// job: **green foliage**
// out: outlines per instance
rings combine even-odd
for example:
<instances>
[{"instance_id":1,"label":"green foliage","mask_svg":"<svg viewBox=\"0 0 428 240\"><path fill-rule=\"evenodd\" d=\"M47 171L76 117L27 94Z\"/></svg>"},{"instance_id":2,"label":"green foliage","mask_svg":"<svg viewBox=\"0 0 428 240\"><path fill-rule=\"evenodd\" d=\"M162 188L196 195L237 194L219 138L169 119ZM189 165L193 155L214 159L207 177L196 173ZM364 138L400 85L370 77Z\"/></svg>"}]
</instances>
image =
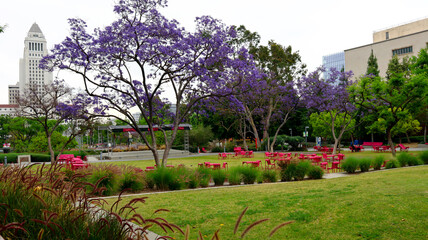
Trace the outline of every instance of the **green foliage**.
<instances>
[{"instance_id":1,"label":"green foliage","mask_svg":"<svg viewBox=\"0 0 428 240\"><path fill-rule=\"evenodd\" d=\"M146 185L143 174L139 174L133 169L128 169L124 171L120 177L118 185L119 185L119 191L124 191L122 190L128 189L128 191L135 192L140 191L144 189Z\"/></svg>"},{"instance_id":2,"label":"green foliage","mask_svg":"<svg viewBox=\"0 0 428 240\"><path fill-rule=\"evenodd\" d=\"M372 161L371 159L367 158L361 158L363 159L359 159L359 161L358 165L361 171L361 172L365 172L369 171Z\"/></svg>"},{"instance_id":3,"label":"green foliage","mask_svg":"<svg viewBox=\"0 0 428 240\"><path fill-rule=\"evenodd\" d=\"M212 170L207 168L201 167L203 168L198 168L196 174L197 172L197 174L196 178L199 183L201 187L208 187L211 178L211 174Z\"/></svg>"},{"instance_id":4,"label":"green foliage","mask_svg":"<svg viewBox=\"0 0 428 240\"><path fill-rule=\"evenodd\" d=\"M295 174L294 176L295 180L303 180L304 178L307 174L311 168L312 166L311 162L307 161L303 161L298 163L295 170Z\"/></svg>"},{"instance_id":5,"label":"green foliage","mask_svg":"<svg viewBox=\"0 0 428 240\"><path fill-rule=\"evenodd\" d=\"M230 168L229 169L228 180L230 185L240 185L242 181L242 177L240 169L240 167L232 167Z\"/></svg>"},{"instance_id":6,"label":"green foliage","mask_svg":"<svg viewBox=\"0 0 428 240\"><path fill-rule=\"evenodd\" d=\"M118 178L120 171L118 167L119 166L111 165L103 165L105 164L94 167L92 170L92 174L88 177L88 182L98 186L99 188L104 186L105 190L103 191L95 194L99 194L107 196L112 195L118 192L119 187L118 182Z\"/></svg>"},{"instance_id":7,"label":"green foliage","mask_svg":"<svg viewBox=\"0 0 428 240\"><path fill-rule=\"evenodd\" d=\"M28 147L28 151L33 152L49 152L47 138L45 134L43 132L39 132L37 136L32 139ZM60 132L54 131L51 137L51 141L52 147L54 151L59 151L64 146L68 139L68 137L63 136ZM74 140L66 147L71 148L77 146L77 142Z\"/></svg>"},{"instance_id":8,"label":"green foliage","mask_svg":"<svg viewBox=\"0 0 428 240\"><path fill-rule=\"evenodd\" d=\"M306 140L302 137L298 136L278 135L274 146L274 149L281 149L292 151L300 150L298 146ZM262 145L262 149L266 147L267 141L264 141ZM270 141L272 142L273 141L273 137L270 137Z\"/></svg>"},{"instance_id":9,"label":"green foliage","mask_svg":"<svg viewBox=\"0 0 428 240\"><path fill-rule=\"evenodd\" d=\"M189 176L190 174L188 170L184 168L172 168L160 167L147 173L147 178L154 182L154 184L158 190L178 190L186 188L186 185L189 181Z\"/></svg>"},{"instance_id":10,"label":"green foliage","mask_svg":"<svg viewBox=\"0 0 428 240\"><path fill-rule=\"evenodd\" d=\"M51 155L45 154L31 154L31 161L34 162L49 162L51 161L50 156Z\"/></svg>"},{"instance_id":11,"label":"green foliage","mask_svg":"<svg viewBox=\"0 0 428 240\"><path fill-rule=\"evenodd\" d=\"M400 163L396 160L391 160L387 162L385 166L386 169L396 168L400 167Z\"/></svg>"},{"instance_id":12,"label":"green foliage","mask_svg":"<svg viewBox=\"0 0 428 240\"><path fill-rule=\"evenodd\" d=\"M428 152L427 150L422 152L421 152L419 156L419 158L425 163L423 164L428 164Z\"/></svg>"},{"instance_id":13,"label":"green foliage","mask_svg":"<svg viewBox=\"0 0 428 240\"><path fill-rule=\"evenodd\" d=\"M198 126L194 126L190 133L189 139L192 144L193 145L201 147L204 147L208 145L208 143L214 139L214 134L213 134L211 126L206 126L206 127L202 125L196 125Z\"/></svg>"},{"instance_id":14,"label":"green foliage","mask_svg":"<svg viewBox=\"0 0 428 240\"><path fill-rule=\"evenodd\" d=\"M379 72L377 60L376 56L374 56L373 51L372 49L367 64L367 68L366 75L367 75L371 74L375 76L379 76Z\"/></svg>"},{"instance_id":15,"label":"green foliage","mask_svg":"<svg viewBox=\"0 0 428 240\"><path fill-rule=\"evenodd\" d=\"M243 166L239 168L242 176L242 180L244 183L245 184L254 184L260 172L257 168L249 166Z\"/></svg>"},{"instance_id":16,"label":"green foliage","mask_svg":"<svg viewBox=\"0 0 428 240\"><path fill-rule=\"evenodd\" d=\"M407 163L409 166L413 166L422 165L425 163L417 157L412 155L409 155L407 159Z\"/></svg>"},{"instance_id":17,"label":"green foliage","mask_svg":"<svg viewBox=\"0 0 428 240\"><path fill-rule=\"evenodd\" d=\"M382 156L376 156L372 161L372 165L375 171L376 170L380 170L384 162L384 157Z\"/></svg>"},{"instance_id":18,"label":"green foliage","mask_svg":"<svg viewBox=\"0 0 428 240\"><path fill-rule=\"evenodd\" d=\"M271 182L273 183L278 181L278 174L276 170L268 169L267 169L262 172L262 181L265 182L269 182L267 183Z\"/></svg>"},{"instance_id":19,"label":"green foliage","mask_svg":"<svg viewBox=\"0 0 428 240\"><path fill-rule=\"evenodd\" d=\"M286 165L280 165L281 169L280 173L281 181L291 181L295 175L296 170L297 166L297 164L295 163L291 163Z\"/></svg>"},{"instance_id":20,"label":"green foliage","mask_svg":"<svg viewBox=\"0 0 428 240\"><path fill-rule=\"evenodd\" d=\"M322 178L324 174L324 170L319 166L312 166L309 170L307 176L308 174L309 179L322 179Z\"/></svg>"},{"instance_id":21,"label":"green foliage","mask_svg":"<svg viewBox=\"0 0 428 240\"><path fill-rule=\"evenodd\" d=\"M227 174L224 170L218 169L217 170L213 170L211 173L215 186L220 186L224 185L225 179L227 178Z\"/></svg>"},{"instance_id":22,"label":"green foliage","mask_svg":"<svg viewBox=\"0 0 428 240\"><path fill-rule=\"evenodd\" d=\"M359 160L355 158L351 157L347 158L343 161L341 166L343 170L344 170L348 173L355 173L359 166Z\"/></svg>"},{"instance_id":23,"label":"green foliage","mask_svg":"<svg viewBox=\"0 0 428 240\"><path fill-rule=\"evenodd\" d=\"M329 139L333 139L332 131L331 129L332 121L331 117L330 112L322 112L318 113L311 113L309 122L311 125L313 130L312 134L316 136L324 137ZM354 128L355 124L355 119L350 120L351 116L348 114L342 113L338 113L334 121L334 127L335 135L338 136L343 127L347 122L351 121L347 128L348 129ZM346 139L350 137L350 131L345 131L342 137ZM332 111L333 116L336 116L336 111Z\"/></svg>"},{"instance_id":24,"label":"green foliage","mask_svg":"<svg viewBox=\"0 0 428 240\"><path fill-rule=\"evenodd\" d=\"M400 153L397 157L398 162L399 162L401 167L404 167L408 165L408 162L409 160L412 156L408 153L406 152L402 152L404 153Z\"/></svg>"}]
</instances>

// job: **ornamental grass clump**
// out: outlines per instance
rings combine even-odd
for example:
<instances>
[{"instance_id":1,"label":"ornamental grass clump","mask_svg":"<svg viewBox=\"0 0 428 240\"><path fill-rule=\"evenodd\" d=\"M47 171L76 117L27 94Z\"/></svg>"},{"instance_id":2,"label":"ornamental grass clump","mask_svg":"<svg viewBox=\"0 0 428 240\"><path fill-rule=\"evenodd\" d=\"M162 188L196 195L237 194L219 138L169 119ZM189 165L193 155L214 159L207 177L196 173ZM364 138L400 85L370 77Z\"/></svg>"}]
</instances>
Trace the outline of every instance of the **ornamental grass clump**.
<instances>
[{"instance_id":1,"label":"ornamental grass clump","mask_svg":"<svg viewBox=\"0 0 428 240\"><path fill-rule=\"evenodd\" d=\"M384 162L384 157L382 156L376 156L372 161L372 165L374 170L380 170Z\"/></svg>"},{"instance_id":2,"label":"ornamental grass clump","mask_svg":"<svg viewBox=\"0 0 428 240\"><path fill-rule=\"evenodd\" d=\"M194 180L199 182L199 186L204 188L209 186L209 182L210 184L212 170L208 168L201 167L197 169L196 174L196 180Z\"/></svg>"},{"instance_id":3,"label":"ornamental grass clump","mask_svg":"<svg viewBox=\"0 0 428 240\"><path fill-rule=\"evenodd\" d=\"M308 175L309 180L310 179L322 179L322 178L324 174L324 170L319 166L312 166L309 170L307 175Z\"/></svg>"},{"instance_id":4,"label":"ornamental grass clump","mask_svg":"<svg viewBox=\"0 0 428 240\"><path fill-rule=\"evenodd\" d=\"M221 169L216 169L211 172L212 178L214 182L215 186L220 186L224 185L224 183L227 177L227 172Z\"/></svg>"},{"instance_id":5,"label":"ornamental grass clump","mask_svg":"<svg viewBox=\"0 0 428 240\"><path fill-rule=\"evenodd\" d=\"M371 166L372 160L368 158L361 158L363 159L359 159L358 165L360 168L361 172L365 172L369 171L369 170Z\"/></svg>"},{"instance_id":6,"label":"ornamental grass clump","mask_svg":"<svg viewBox=\"0 0 428 240\"><path fill-rule=\"evenodd\" d=\"M260 170L257 168L249 166L243 166L239 168L242 176L242 180L244 183L245 184L254 184L257 178L260 173Z\"/></svg>"},{"instance_id":7,"label":"ornamental grass clump","mask_svg":"<svg viewBox=\"0 0 428 240\"><path fill-rule=\"evenodd\" d=\"M262 172L262 182L268 183L273 182L277 182L278 180L278 172L276 170L272 169L267 169Z\"/></svg>"},{"instance_id":8,"label":"ornamental grass clump","mask_svg":"<svg viewBox=\"0 0 428 240\"><path fill-rule=\"evenodd\" d=\"M145 239L144 234L141 230L149 228L153 225L159 226L163 229L180 229L163 219L161 223L155 219L145 218L138 214L134 214L134 204L144 202L144 198L133 199L122 208L118 208L118 202L112 206L122 217L115 213L104 211L96 206L104 207L104 200L97 198L88 198L104 191L105 187L100 187L102 179L93 184L85 182L81 178L85 179L82 173L76 173L67 180L61 165L33 165L21 168L12 166L0 167L0 236L6 239L111 239L119 240L132 239ZM137 227L129 224L131 220L141 225ZM86 192L85 186L91 186L90 192Z\"/></svg>"},{"instance_id":9,"label":"ornamental grass clump","mask_svg":"<svg viewBox=\"0 0 428 240\"><path fill-rule=\"evenodd\" d=\"M238 166L236 167L231 167L229 170L228 175L228 179L229 185L240 185L242 181L242 176L240 168L242 168Z\"/></svg>"},{"instance_id":10,"label":"ornamental grass clump","mask_svg":"<svg viewBox=\"0 0 428 240\"><path fill-rule=\"evenodd\" d=\"M130 167L124 167L122 170L122 174L120 175L118 184L119 188L119 191L123 191L126 190L132 192L136 192L144 190L147 184L145 180L145 173L143 172L136 171L134 168Z\"/></svg>"},{"instance_id":11,"label":"ornamental grass clump","mask_svg":"<svg viewBox=\"0 0 428 240\"><path fill-rule=\"evenodd\" d=\"M88 171L92 172L87 178L88 182L94 185L98 184L99 187L103 187L106 189L103 191L98 193L98 194L106 196L112 195L119 192L119 184L118 180L121 173L120 167L116 165L102 164L98 165L93 165Z\"/></svg>"},{"instance_id":12,"label":"ornamental grass clump","mask_svg":"<svg viewBox=\"0 0 428 240\"><path fill-rule=\"evenodd\" d=\"M312 164L308 161L303 161L298 163L295 170L294 175L295 180L299 181L304 179L304 178L307 174L312 166Z\"/></svg>"},{"instance_id":13,"label":"ornamental grass clump","mask_svg":"<svg viewBox=\"0 0 428 240\"><path fill-rule=\"evenodd\" d=\"M387 162L385 166L386 169L396 168L400 167L400 163L396 160L391 160Z\"/></svg>"},{"instance_id":14,"label":"ornamental grass clump","mask_svg":"<svg viewBox=\"0 0 428 240\"><path fill-rule=\"evenodd\" d=\"M426 151L424 151L420 153L419 157L423 162L424 164L428 164L428 150Z\"/></svg>"},{"instance_id":15,"label":"ornamental grass clump","mask_svg":"<svg viewBox=\"0 0 428 240\"><path fill-rule=\"evenodd\" d=\"M359 160L355 158L351 157L347 158L342 162L342 164L341 168L347 172L348 173L355 173L359 166Z\"/></svg>"},{"instance_id":16,"label":"ornamental grass clump","mask_svg":"<svg viewBox=\"0 0 428 240\"><path fill-rule=\"evenodd\" d=\"M398 154L397 159L400 164L401 167L404 167L408 165L408 162L411 157L412 157L409 153L405 152Z\"/></svg>"},{"instance_id":17,"label":"ornamental grass clump","mask_svg":"<svg viewBox=\"0 0 428 240\"><path fill-rule=\"evenodd\" d=\"M288 163L290 164L282 165L281 166L281 170L280 174L281 178L281 181L292 181L296 174L297 164L295 163Z\"/></svg>"}]
</instances>

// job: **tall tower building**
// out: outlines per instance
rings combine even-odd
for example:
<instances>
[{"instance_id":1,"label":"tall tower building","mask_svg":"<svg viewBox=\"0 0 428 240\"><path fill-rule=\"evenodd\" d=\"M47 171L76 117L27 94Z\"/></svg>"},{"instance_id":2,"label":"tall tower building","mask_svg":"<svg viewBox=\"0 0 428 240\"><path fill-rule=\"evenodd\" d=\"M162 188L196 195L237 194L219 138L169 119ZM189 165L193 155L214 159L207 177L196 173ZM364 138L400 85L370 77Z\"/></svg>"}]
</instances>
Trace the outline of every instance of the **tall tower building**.
<instances>
[{"instance_id":1,"label":"tall tower building","mask_svg":"<svg viewBox=\"0 0 428 240\"><path fill-rule=\"evenodd\" d=\"M24 42L24 53L22 58L19 63L19 82L15 85L9 85L9 98L10 104L17 104L16 99L17 94L21 94L25 92L25 89L31 86L36 87L43 95L43 85L52 83L53 77L51 72L44 71L39 68L40 61L42 57L48 54L47 47L47 43L45 38L39 26L35 22L31 27Z\"/></svg>"}]
</instances>

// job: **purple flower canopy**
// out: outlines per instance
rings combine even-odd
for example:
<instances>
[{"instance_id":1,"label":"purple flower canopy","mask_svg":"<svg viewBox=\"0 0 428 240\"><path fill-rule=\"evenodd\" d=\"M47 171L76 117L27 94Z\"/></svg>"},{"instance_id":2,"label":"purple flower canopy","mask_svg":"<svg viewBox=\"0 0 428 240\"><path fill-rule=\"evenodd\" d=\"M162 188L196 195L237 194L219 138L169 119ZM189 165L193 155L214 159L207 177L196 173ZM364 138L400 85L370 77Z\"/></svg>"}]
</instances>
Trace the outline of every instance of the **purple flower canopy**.
<instances>
[{"instance_id":1,"label":"purple flower canopy","mask_svg":"<svg viewBox=\"0 0 428 240\"><path fill-rule=\"evenodd\" d=\"M238 85L245 78L249 78L258 73L251 58L246 49L237 49L229 43L237 36L234 28L226 26L218 20L205 16L196 19L196 31L191 33L180 27L178 22L174 20L169 20L159 13L158 8L166 6L166 1L134 0L124 0L118 2L113 11L119 15L119 19L103 29L95 29L93 34L88 34L86 23L80 19L70 19L71 33L61 44L55 45L51 55L47 56L42 63L42 67L52 70L56 68L70 70L83 76L87 91L91 96L100 98L105 105L111 108L120 108L127 109L141 105L140 109L145 116L159 112L172 102L160 96L166 88L174 91L177 105L185 103L192 105L201 99L211 95L223 96L232 94L234 86ZM148 104L155 109L149 109Z\"/></svg>"},{"instance_id":2,"label":"purple flower canopy","mask_svg":"<svg viewBox=\"0 0 428 240\"><path fill-rule=\"evenodd\" d=\"M335 69L336 68L326 69L321 67L302 78L298 85L300 89L301 95L307 108L315 109L322 112L335 110L339 112L351 112L355 110L355 106L350 101L350 96L347 88L353 83L349 79L353 74L351 71L347 72L342 72ZM321 77L324 72L329 72L327 80Z\"/></svg>"}]
</instances>

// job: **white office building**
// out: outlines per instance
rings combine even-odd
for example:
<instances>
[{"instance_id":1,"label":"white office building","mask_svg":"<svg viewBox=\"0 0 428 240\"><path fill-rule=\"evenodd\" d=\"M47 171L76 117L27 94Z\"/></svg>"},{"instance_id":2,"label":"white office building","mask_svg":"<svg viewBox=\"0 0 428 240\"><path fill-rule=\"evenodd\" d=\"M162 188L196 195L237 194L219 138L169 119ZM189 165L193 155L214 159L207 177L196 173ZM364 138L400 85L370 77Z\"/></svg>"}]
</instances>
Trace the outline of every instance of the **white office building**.
<instances>
[{"instance_id":1,"label":"white office building","mask_svg":"<svg viewBox=\"0 0 428 240\"><path fill-rule=\"evenodd\" d=\"M35 22L31 27L24 41L24 53L22 58L19 63L19 82L15 85L9 85L9 104L17 104L16 99L16 95L24 93L24 90L30 86L34 86L42 92L43 90L42 86L45 84L49 84L52 83L53 77L51 72L44 71L39 68L40 61L42 57L48 54L47 43L45 38L39 26Z\"/></svg>"}]
</instances>

